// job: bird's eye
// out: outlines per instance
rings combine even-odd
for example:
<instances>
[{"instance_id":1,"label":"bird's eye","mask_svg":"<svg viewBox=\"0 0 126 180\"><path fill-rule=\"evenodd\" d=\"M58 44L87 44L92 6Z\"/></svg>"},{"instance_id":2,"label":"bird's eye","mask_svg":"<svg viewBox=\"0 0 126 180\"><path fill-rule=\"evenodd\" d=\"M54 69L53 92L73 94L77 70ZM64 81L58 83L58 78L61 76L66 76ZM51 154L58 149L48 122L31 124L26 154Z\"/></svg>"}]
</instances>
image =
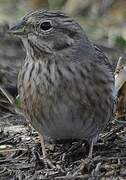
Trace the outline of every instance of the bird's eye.
<instances>
[{"instance_id":1,"label":"bird's eye","mask_svg":"<svg viewBox=\"0 0 126 180\"><path fill-rule=\"evenodd\" d=\"M52 25L50 21L44 21L46 22L42 22L40 26L41 30L46 31L50 30L51 28L52 30Z\"/></svg>"}]
</instances>

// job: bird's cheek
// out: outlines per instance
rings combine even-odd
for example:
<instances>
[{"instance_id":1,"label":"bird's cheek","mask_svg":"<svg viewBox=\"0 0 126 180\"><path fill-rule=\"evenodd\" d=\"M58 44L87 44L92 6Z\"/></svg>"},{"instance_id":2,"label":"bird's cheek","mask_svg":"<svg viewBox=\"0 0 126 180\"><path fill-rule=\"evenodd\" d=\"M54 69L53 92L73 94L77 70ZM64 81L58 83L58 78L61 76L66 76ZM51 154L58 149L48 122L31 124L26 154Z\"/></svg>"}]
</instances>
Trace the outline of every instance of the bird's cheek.
<instances>
[{"instance_id":1,"label":"bird's cheek","mask_svg":"<svg viewBox=\"0 0 126 180\"><path fill-rule=\"evenodd\" d=\"M53 43L53 49L60 50L62 50L72 46L74 44L74 40L72 38L65 36L67 37L61 37L59 41L59 39L56 40L55 38L55 41Z\"/></svg>"},{"instance_id":2,"label":"bird's cheek","mask_svg":"<svg viewBox=\"0 0 126 180\"><path fill-rule=\"evenodd\" d=\"M37 41L37 36L32 33L29 33L28 35L28 39L31 41Z\"/></svg>"}]
</instances>

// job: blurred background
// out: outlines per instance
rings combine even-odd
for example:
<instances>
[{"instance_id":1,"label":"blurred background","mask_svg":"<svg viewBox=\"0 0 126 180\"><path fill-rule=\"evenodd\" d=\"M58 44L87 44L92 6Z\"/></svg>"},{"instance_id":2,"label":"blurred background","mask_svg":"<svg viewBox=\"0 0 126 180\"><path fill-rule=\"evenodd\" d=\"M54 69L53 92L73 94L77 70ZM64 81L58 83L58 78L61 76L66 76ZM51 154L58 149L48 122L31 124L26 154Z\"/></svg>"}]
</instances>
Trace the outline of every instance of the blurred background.
<instances>
[{"instance_id":1,"label":"blurred background","mask_svg":"<svg viewBox=\"0 0 126 180\"><path fill-rule=\"evenodd\" d=\"M88 35L91 40L97 44L106 53L114 67L119 57L122 56L125 63L126 43L126 0L0 0L0 40L1 38L0 45L0 85L11 86L16 84L17 77L21 64L24 62L25 54L21 41L15 37L9 36L6 32L9 27L21 17L31 10L40 9L42 8L45 9L61 10L73 17L80 23Z\"/></svg>"},{"instance_id":2,"label":"blurred background","mask_svg":"<svg viewBox=\"0 0 126 180\"><path fill-rule=\"evenodd\" d=\"M102 44L106 42L107 42L109 46L117 45L122 47L123 49L126 45L126 20L125 22L126 16L126 0L77 0L79 1L73 0L10 0L0 0L0 22L3 23L5 22L12 23L28 12L34 9L46 8L47 9L59 9L74 17L79 21L90 36L90 37L94 39L94 40L101 41Z\"/></svg>"}]
</instances>

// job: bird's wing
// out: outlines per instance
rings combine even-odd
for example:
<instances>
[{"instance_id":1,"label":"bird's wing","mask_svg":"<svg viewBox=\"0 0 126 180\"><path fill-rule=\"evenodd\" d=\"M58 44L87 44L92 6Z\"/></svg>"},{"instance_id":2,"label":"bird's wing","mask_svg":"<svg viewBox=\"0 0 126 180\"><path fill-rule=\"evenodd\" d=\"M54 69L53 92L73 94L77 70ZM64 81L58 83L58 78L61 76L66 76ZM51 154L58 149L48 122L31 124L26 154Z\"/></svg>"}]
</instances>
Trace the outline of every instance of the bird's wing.
<instances>
[{"instance_id":1,"label":"bird's wing","mask_svg":"<svg viewBox=\"0 0 126 180\"><path fill-rule=\"evenodd\" d=\"M108 66L108 67L111 71L112 72L114 73L113 67L108 58L107 57L99 47L95 44L94 43L94 48L95 48L98 59L102 62L100 63L103 63Z\"/></svg>"}]
</instances>

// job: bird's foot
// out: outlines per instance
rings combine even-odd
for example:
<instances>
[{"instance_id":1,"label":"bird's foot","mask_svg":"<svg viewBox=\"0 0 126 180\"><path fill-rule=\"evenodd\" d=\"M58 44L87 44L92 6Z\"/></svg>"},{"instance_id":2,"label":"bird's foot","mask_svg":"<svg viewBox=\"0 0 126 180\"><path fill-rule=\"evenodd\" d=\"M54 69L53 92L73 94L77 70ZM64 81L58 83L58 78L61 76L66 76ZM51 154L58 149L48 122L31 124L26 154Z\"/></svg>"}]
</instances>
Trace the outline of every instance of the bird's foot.
<instances>
[{"instance_id":1,"label":"bird's foot","mask_svg":"<svg viewBox=\"0 0 126 180\"><path fill-rule=\"evenodd\" d=\"M40 154L35 147L33 147L32 150L32 161L35 161L36 166L40 166L45 168L48 169L46 168L56 169L56 166L50 161L52 160L49 160L46 156L42 156L42 158Z\"/></svg>"},{"instance_id":2,"label":"bird's foot","mask_svg":"<svg viewBox=\"0 0 126 180\"><path fill-rule=\"evenodd\" d=\"M47 168L56 169L56 167L51 161L51 160L46 157L42 158L42 159L44 163L46 169Z\"/></svg>"}]
</instances>

